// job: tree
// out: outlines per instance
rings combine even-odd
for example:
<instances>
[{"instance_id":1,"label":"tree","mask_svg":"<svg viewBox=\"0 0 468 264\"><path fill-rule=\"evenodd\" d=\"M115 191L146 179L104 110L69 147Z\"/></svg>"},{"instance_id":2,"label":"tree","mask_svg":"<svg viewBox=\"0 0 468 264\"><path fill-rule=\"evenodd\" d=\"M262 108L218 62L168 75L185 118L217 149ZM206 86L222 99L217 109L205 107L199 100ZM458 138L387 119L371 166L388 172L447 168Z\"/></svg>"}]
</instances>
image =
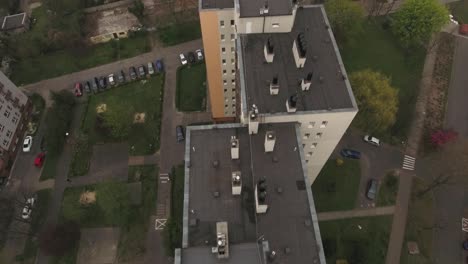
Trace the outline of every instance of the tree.
<instances>
[{"instance_id":1,"label":"tree","mask_svg":"<svg viewBox=\"0 0 468 264\"><path fill-rule=\"evenodd\" d=\"M120 182L110 182L100 185L96 190L96 201L98 206L105 212L106 216L110 219L114 219L118 223L123 224L127 221L128 217L128 213L130 206L129 202L130 198L129 192L126 185Z\"/></svg>"},{"instance_id":2,"label":"tree","mask_svg":"<svg viewBox=\"0 0 468 264\"><path fill-rule=\"evenodd\" d=\"M49 225L40 233L39 238L39 246L44 253L48 255L55 256L62 256L66 253L75 248L80 238L80 229L77 223L73 222L68 222L55 225Z\"/></svg>"},{"instance_id":3,"label":"tree","mask_svg":"<svg viewBox=\"0 0 468 264\"><path fill-rule=\"evenodd\" d=\"M432 145L436 147L440 147L456 139L458 135L455 131L451 130L437 130L432 133L430 137L431 143Z\"/></svg>"},{"instance_id":4,"label":"tree","mask_svg":"<svg viewBox=\"0 0 468 264\"><path fill-rule=\"evenodd\" d=\"M362 7L358 2L354 2L350 0L329 0L325 2L325 6L329 19L332 28L334 32L339 38L343 39L347 39L351 37L356 35L362 31L362 26L364 19L364 11Z\"/></svg>"},{"instance_id":5,"label":"tree","mask_svg":"<svg viewBox=\"0 0 468 264\"><path fill-rule=\"evenodd\" d=\"M441 4L436 0L407 0L395 14L392 26L393 31L398 37L402 45L408 48L420 47L421 46L426 47L432 35L433 34L440 31L444 25L448 23L449 19L449 12L446 7Z\"/></svg>"},{"instance_id":6,"label":"tree","mask_svg":"<svg viewBox=\"0 0 468 264\"><path fill-rule=\"evenodd\" d=\"M128 135L130 131L132 125L135 112L133 107L127 103L122 102L120 103L116 103L108 106L106 111L101 114L103 120L104 126L109 129L110 136L116 139L125 139Z\"/></svg>"},{"instance_id":7,"label":"tree","mask_svg":"<svg viewBox=\"0 0 468 264\"><path fill-rule=\"evenodd\" d=\"M145 7L142 1L140 0L135 0L132 7L128 7L129 12L130 12L136 16L139 20L141 24L144 17L144 11Z\"/></svg>"},{"instance_id":8,"label":"tree","mask_svg":"<svg viewBox=\"0 0 468 264\"><path fill-rule=\"evenodd\" d=\"M359 109L357 116L354 121L358 127L366 131L380 133L391 127L395 122L398 109L398 91L390 85L390 79L378 72L374 72L369 69L350 74L350 80Z\"/></svg>"},{"instance_id":9,"label":"tree","mask_svg":"<svg viewBox=\"0 0 468 264\"><path fill-rule=\"evenodd\" d=\"M64 144L65 140L65 135L69 130L70 125L73 117L73 108L75 104L75 99L72 93L63 89L62 91L56 93L52 91L51 97L53 104L51 108L48 111L46 118L46 134L47 150L52 154L56 154L60 153Z\"/></svg>"}]
</instances>

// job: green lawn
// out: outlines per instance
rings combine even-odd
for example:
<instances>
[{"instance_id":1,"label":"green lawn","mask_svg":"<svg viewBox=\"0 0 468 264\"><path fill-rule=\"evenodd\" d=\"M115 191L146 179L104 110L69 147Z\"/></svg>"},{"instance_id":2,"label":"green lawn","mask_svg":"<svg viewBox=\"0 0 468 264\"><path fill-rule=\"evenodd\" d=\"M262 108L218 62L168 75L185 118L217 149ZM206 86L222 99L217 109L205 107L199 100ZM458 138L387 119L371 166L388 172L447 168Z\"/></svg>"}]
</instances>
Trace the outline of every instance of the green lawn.
<instances>
[{"instance_id":1,"label":"green lawn","mask_svg":"<svg viewBox=\"0 0 468 264\"><path fill-rule=\"evenodd\" d=\"M355 160L345 159L343 164L340 166L337 165L336 160L329 160L324 166L316 180L312 185L312 190L314 197L316 208L318 212L342 210L350 210L355 207L360 180L360 176L361 174L359 161Z\"/></svg>"},{"instance_id":2,"label":"green lawn","mask_svg":"<svg viewBox=\"0 0 468 264\"><path fill-rule=\"evenodd\" d=\"M172 188L171 193L171 214L164 231L164 245L166 249L166 254L170 256L174 255L174 249L182 247L182 226L183 210L184 188L184 168L183 164L173 168L171 175Z\"/></svg>"},{"instance_id":3,"label":"green lawn","mask_svg":"<svg viewBox=\"0 0 468 264\"><path fill-rule=\"evenodd\" d=\"M40 179L40 181L43 181L49 179L55 179L56 174L56 170L57 164L59 157L59 155L57 155L47 154L46 157L41 174Z\"/></svg>"},{"instance_id":4,"label":"green lawn","mask_svg":"<svg viewBox=\"0 0 468 264\"><path fill-rule=\"evenodd\" d=\"M177 81L176 104L177 108L181 111L201 111L205 110L206 104L206 68L205 63L196 63L198 64L179 67L177 71Z\"/></svg>"},{"instance_id":5,"label":"green lawn","mask_svg":"<svg viewBox=\"0 0 468 264\"><path fill-rule=\"evenodd\" d=\"M388 140L394 137L392 142L398 142L405 139L412 119L414 107L416 100L425 54L422 49L415 51L406 51L400 47L396 39L389 30L384 30L381 25L382 19L367 21L364 26L364 33L359 37L359 41L350 41L339 46L340 50L347 72L350 73L368 68L382 73L391 78L391 83L399 92L399 109L397 115L397 121L390 130L388 134L378 136Z\"/></svg>"},{"instance_id":6,"label":"green lawn","mask_svg":"<svg viewBox=\"0 0 468 264\"><path fill-rule=\"evenodd\" d=\"M380 186L377 197L377 206L384 206L395 205L398 189L399 179L395 176L393 172L391 172L386 175Z\"/></svg>"},{"instance_id":7,"label":"green lawn","mask_svg":"<svg viewBox=\"0 0 468 264\"><path fill-rule=\"evenodd\" d=\"M431 263L432 257L432 250L433 228L429 228L434 226L433 198L431 192L427 193L421 197L417 195L420 191L425 190L425 183L420 179L416 177L413 179L412 194L408 210L408 218L406 224L405 240L402 246L402 252L400 260L400 264L420 264ZM410 255L407 250L406 246L408 241L417 241L420 252L420 255Z\"/></svg>"},{"instance_id":8,"label":"green lawn","mask_svg":"<svg viewBox=\"0 0 468 264\"><path fill-rule=\"evenodd\" d=\"M158 35L160 40L165 46L169 46L174 45L193 40L201 38L201 31L200 22L197 20L193 21L175 24L158 29L159 34Z\"/></svg>"},{"instance_id":9,"label":"green lawn","mask_svg":"<svg viewBox=\"0 0 468 264\"><path fill-rule=\"evenodd\" d=\"M449 7L451 11L455 18L456 18L462 22L464 23L468 23L468 0L460 0L449 4Z\"/></svg>"},{"instance_id":10,"label":"green lawn","mask_svg":"<svg viewBox=\"0 0 468 264\"><path fill-rule=\"evenodd\" d=\"M73 156L72 161L70 165L69 172L69 177L83 176L88 172L90 164L90 159L92 155L92 148L89 141L87 135L80 134L77 138L74 144L73 151Z\"/></svg>"},{"instance_id":11,"label":"green lawn","mask_svg":"<svg viewBox=\"0 0 468 264\"><path fill-rule=\"evenodd\" d=\"M336 260L345 259L350 263L375 264L384 264L388 244L392 221L392 216L377 216L379 217L356 218L319 222L320 230L326 258L328 263L336 263Z\"/></svg>"},{"instance_id":12,"label":"green lawn","mask_svg":"<svg viewBox=\"0 0 468 264\"><path fill-rule=\"evenodd\" d=\"M134 148L130 152L131 155L145 155L154 153L159 147L160 142L159 140L161 116L161 109L162 103L161 98L164 78L161 74L146 80L134 82L90 97L87 111L83 125L83 132L87 133L92 144L99 142L109 142L111 139L99 131L95 129L96 119L97 114L96 109L97 105L106 104L108 109L118 104L125 102L134 108L136 112L145 113L145 123L141 124L128 124L132 127L128 139L129 146Z\"/></svg>"}]
</instances>

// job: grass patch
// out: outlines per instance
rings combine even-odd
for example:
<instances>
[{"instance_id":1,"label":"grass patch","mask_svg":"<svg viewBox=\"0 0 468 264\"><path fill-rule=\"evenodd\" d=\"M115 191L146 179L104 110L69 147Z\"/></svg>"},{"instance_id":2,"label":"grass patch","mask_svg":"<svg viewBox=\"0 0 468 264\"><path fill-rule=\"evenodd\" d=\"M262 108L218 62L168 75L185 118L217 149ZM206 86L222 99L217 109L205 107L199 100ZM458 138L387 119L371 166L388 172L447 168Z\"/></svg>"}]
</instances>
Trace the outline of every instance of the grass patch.
<instances>
[{"instance_id":1,"label":"grass patch","mask_svg":"<svg viewBox=\"0 0 468 264\"><path fill-rule=\"evenodd\" d=\"M397 191L398 193L399 179L395 175L393 171L385 176L383 182L382 182L378 193L377 200L376 202L377 206L386 206L395 205L396 201Z\"/></svg>"},{"instance_id":2,"label":"grass patch","mask_svg":"<svg viewBox=\"0 0 468 264\"><path fill-rule=\"evenodd\" d=\"M433 229L428 227L434 226L433 211L433 198L431 192L427 193L421 197L416 196L418 193L426 189L424 182L418 177L413 178L412 193L408 210L408 218L406 224L405 240L402 246L402 252L400 260L400 264L417 264L430 263L432 259L432 249ZM420 252L420 255L409 255L407 248L407 241L417 241Z\"/></svg>"},{"instance_id":3,"label":"grass patch","mask_svg":"<svg viewBox=\"0 0 468 264\"><path fill-rule=\"evenodd\" d=\"M171 183L172 181L171 190L171 213L165 228L164 231L164 246L166 250L166 254L169 256L173 256L175 248L181 248L182 242L182 226L183 210L184 188L184 168L183 164L173 168L171 174Z\"/></svg>"},{"instance_id":4,"label":"grass patch","mask_svg":"<svg viewBox=\"0 0 468 264\"><path fill-rule=\"evenodd\" d=\"M164 27L158 29L159 33L159 38L163 45L168 46L176 45L185 42L201 38L201 29L199 19L194 21L179 23L175 24Z\"/></svg>"},{"instance_id":5,"label":"grass patch","mask_svg":"<svg viewBox=\"0 0 468 264\"><path fill-rule=\"evenodd\" d=\"M320 222L319 224L327 263L336 263L337 260L344 259L351 263L364 263L381 264L385 263L385 259L388 244L392 221L392 216L377 216L379 217L356 218Z\"/></svg>"},{"instance_id":6,"label":"grass patch","mask_svg":"<svg viewBox=\"0 0 468 264\"><path fill-rule=\"evenodd\" d=\"M32 103L33 107L33 113L37 114L40 116L45 108L45 101L42 97L42 96L36 93L34 93L29 97Z\"/></svg>"},{"instance_id":7,"label":"grass patch","mask_svg":"<svg viewBox=\"0 0 468 264\"><path fill-rule=\"evenodd\" d=\"M57 166L58 158L59 160L60 155L52 154L48 153L46 156L40 178L40 181L42 181L50 179L55 179Z\"/></svg>"},{"instance_id":8,"label":"grass patch","mask_svg":"<svg viewBox=\"0 0 468 264\"><path fill-rule=\"evenodd\" d=\"M74 144L73 151L74 149L72 161L70 165L69 173L69 177L83 176L88 172L90 163L90 159L92 154L92 149L89 143L89 139L88 139L87 135L81 134L77 138Z\"/></svg>"},{"instance_id":9,"label":"grass patch","mask_svg":"<svg viewBox=\"0 0 468 264\"><path fill-rule=\"evenodd\" d=\"M60 257L52 257L50 261L50 264L75 264L77 259L77 255L79 248L79 242L78 245L72 250Z\"/></svg>"},{"instance_id":10,"label":"grass patch","mask_svg":"<svg viewBox=\"0 0 468 264\"><path fill-rule=\"evenodd\" d=\"M177 71L177 80L176 103L176 107L181 111L201 111L205 110L206 102L206 68L205 63L196 63L198 64L179 67Z\"/></svg>"},{"instance_id":11,"label":"grass patch","mask_svg":"<svg viewBox=\"0 0 468 264\"><path fill-rule=\"evenodd\" d=\"M453 2L449 4L449 7L452 13L456 19L463 23L468 23L468 0L458 0L460 1Z\"/></svg>"},{"instance_id":12,"label":"grass patch","mask_svg":"<svg viewBox=\"0 0 468 264\"><path fill-rule=\"evenodd\" d=\"M387 134L378 136L394 143L400 142L405 139L412 120L415 104L417 97L419 84L425 57L424 49L408 51L400 47L397 40L392 34L389 29L385 30L382 26L383 18L378 18L364 23L364 33L359 37L359 41L349 41L340 45L341 54L348 73L366 69L371 69L382 73L391 78L391 85L398 90L399 100L399 109L396 118L396 122Z\"/></svg>"},{"instance_id":13,"label":"grass patch","mask_svg":"<svg viewBox=\"0 0 468 264\"><path fill-rule=\"evenodd\" d=\"M349 210L354 208L356 203L357 195L359 189L360 177L361 173L360 168L360 164L358 160L345 159L343 165L337 165L336 160L330 160L326 163L315 181L312 185L312 190L314 195L315 203L318 212L342 210Z\"/></svg>"}]
</instances>

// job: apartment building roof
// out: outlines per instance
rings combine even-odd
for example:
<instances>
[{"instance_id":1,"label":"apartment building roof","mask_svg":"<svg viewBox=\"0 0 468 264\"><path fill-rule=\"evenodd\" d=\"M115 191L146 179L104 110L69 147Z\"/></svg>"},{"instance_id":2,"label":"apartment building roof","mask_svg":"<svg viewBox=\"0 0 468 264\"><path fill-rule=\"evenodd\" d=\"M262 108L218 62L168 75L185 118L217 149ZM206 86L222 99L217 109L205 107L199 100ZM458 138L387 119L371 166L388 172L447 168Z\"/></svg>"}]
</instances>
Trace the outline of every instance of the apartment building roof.
<instances>
[{"instance_id":1,"label":"apartment building roof","mask_svg":"<svg viewBox=\"0 0 468 264\"><path fill-rule=\"evenodd\" d=\"M22 106L26 104L28 100L28 98L15 84L11 82L7 76L2 72L0 70L0 96L3 96L14 102L15 101L17 100L18 104L18 106Z\"/></svg>"},{"instance_id":2,"label":"apartment building roof","mask_svg":"<svg viewBox=\"0 0 468 264\"><path fill-rule=\"evenodd\" d=\"M245 87L245 94L246 106L250 107L253 103L258 107L259 113L287 113L286 102L292 95L297 95L297 111L309 111L357 108L342 60L322 6L308 6L297 9L294 25L291 32L285 33L257 34L245 34L240 36L243 76ZM293 42L299 43L299 34L301 34L305 61L303 68L297 68L293 50ZM272 63L267 63L264 54L265 45L269 41L273 49L274 57ZM270 84L275 77L279 86L279 94L270 96ZM311 75L310 91L303 91L300 82L306 78Z\"/></svg>"},{"instance_id":3,"label":"apartment building roof","mask_svg":"<svg viewBox=\"0 0 468 264\"><path fill-rule=\"evenodd\" d=\"M268 8L268 16L275 16L288 15L292 14L292 7L293 5L292 0L239 0L240 17L256 17L261 16L260 12L261 8L263 11L267 5Z\"/></svg>"},{"instance_id":4,"label":"apartment building roof","mask_svg":"<svg viewBox=\"0 0 468 264\"><path fill-rule=\"evenodd\" d=\"M217 9L234 8L234 0L200 0L201 5L200 6L201 9Z\"/></svg>"},{"instance_id":5,"label":"apartment building roof","mask_svg":"<svg viewBox=\"0 0 468 264\"><path fill-rule=\"evenodd\" d=\"M277 254L270 263L294 264L299 263L320 263L324 257L310 185L306 176L302 150L299 146L296 123L282 123L279 124L260 125L258 134L249 136L247 127L237 124L206 126L187 128L186 163L186 175L184 203L184 220L182 259L180 263L189 264L201 264L220 263L216 256L210 252L216 241L216 222L228 221L229 231L230 257L225 263L242 264L261 264L273 250ZM269 207L266 214L255 214L254 189L260 179L265 179L267 187L267 195L266 202ZM241 171L242 194L237 196L232 195L232 175L233 171ZM264 144L266 131L274 131L276 140L273 152L265 153ZM239 159L231 160L231 139L234 135L239 141Z\"/></svg>"}]
</instances>

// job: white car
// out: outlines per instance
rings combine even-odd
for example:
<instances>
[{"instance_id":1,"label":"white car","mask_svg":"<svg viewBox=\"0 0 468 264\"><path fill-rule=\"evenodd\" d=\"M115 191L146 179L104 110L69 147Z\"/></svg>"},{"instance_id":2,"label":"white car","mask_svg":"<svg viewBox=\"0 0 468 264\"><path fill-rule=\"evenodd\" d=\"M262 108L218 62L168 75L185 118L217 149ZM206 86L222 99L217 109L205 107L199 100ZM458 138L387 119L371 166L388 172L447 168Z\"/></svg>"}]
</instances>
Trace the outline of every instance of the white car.
<instances>
[{"instance_id":1,"label":"white car","mask_svg":"<svg viewBox=\"0 0 468 264\"><path fill-rule=\"evenodd\" d=\"M200 61L202 61L204 58L203 54L201 49L199 49L195 51L196 55L197 55L197 59Z\"/></svg>"},{"instance_id":2,"label":"white car","mask_svg":"<svg viewBox=\"0 0 468 264\"><path fill-rule=\"evenodd\" d=\"M152 75L156 72L154 72L154 68L152 62L150 62L147 64L148 74Z\"/></svg>"},{"instance_id":3,"label":"white car","mask_svg":"<svg viewBox=\"0 0 468 264\"><path fill-rule=\"evenodd\" d=\"M108 77L109 84L113 86L114 84L115 86L115 81L114 74L110 74Z\"/></svg>"},{"instance_id":4,"label":"white car","mask_svg":"<svg viewBox=\"0 0 468 264\"><path fill-rule=\"evenodd\" d=\"M374 137L369 135L365 135L363 139L366 142L375 146L380 146L380 140Z\"/></svg>"},{"instance_id":5,"label":"white car","mask_svg":"<svg viewBox=\"0 0 468 264\"><path fill-rule=\"evenodd\" d=\"M186 57L185 59L185 55L182 53L179 55L182 65L186 65L188 63Z\"/></svg>"},{"instance_id":6,"label":"white car","mask_svg":"<svg viewBox=\"0 0 468 264\"><path fill-rule=\"evenodd\" d=\"M28 198L24 207L22 211L22 218L24 219L28 219L31 217L32 211L33 206L34 208L35 198Z\"/></svg>"},{"instance_id":7,"label":"white car","mask_svg":"<svg viewBox=\"0 0 468 264\"><path fill-rule=\"evenodd\" d=\"M32 136L26 136L23 143L23 152L29 152L31 151L32 143Z\"/></svg>"}]
</instances>

